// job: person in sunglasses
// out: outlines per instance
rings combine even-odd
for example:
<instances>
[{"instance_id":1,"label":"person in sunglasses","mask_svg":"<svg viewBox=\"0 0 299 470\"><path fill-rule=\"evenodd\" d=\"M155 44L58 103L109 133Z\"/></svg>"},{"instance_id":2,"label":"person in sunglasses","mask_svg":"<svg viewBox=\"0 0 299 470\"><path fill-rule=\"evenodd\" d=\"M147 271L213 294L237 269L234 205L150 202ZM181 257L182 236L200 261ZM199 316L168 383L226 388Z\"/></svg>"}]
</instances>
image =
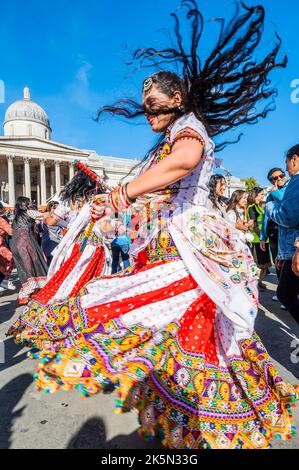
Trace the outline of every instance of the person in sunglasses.
<instances>
[{"instance_id":1,"label":"person in sunglasses","mask_svg":"<svg viewBox=\"0 0 299 470\"><path fill-rule=\"evenodd\" d=\"M283 304L299 324L299 278L297 275L297 255L299 232L299 144L289 150L286 157L286 168L291 179L286 189L282 201L271 201L267 203L266 209L270 218L279 225L279 242L278 259L277 263L281 269L277 294L278 298Z\"/></svg>"},{"instance_id":2,"label":"person in sunglasses","mask_svg":"<svg viewBox=\"0 0 299 470\"><path fill-rule=\"evenodd\" d=\"M269 244L272 257L274 263L275 263L278 255L279 233L278 225L270 218L268 213L266 209L262 222L262 227L260 235L260 247L263 251L267 251L266 241L269 240ZM283 199L286 189L288 181L285 172L280 168L272 168L269 172L267 177L270 183L273 185L267 198L266 203L271 202L280 201ZM280 273L280 269L278 263L276 266L276 271L279 279ZM274 301L278 301L276 294L273 298Z\"/></svg>"}]
</instances>

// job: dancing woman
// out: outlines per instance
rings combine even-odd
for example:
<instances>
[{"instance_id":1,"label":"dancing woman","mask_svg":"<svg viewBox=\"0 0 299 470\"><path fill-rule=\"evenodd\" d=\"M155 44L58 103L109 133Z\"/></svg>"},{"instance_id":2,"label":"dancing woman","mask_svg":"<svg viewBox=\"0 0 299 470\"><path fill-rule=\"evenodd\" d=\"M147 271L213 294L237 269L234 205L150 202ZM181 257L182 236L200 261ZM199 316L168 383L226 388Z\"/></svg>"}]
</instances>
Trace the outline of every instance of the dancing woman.
<instances>
[{"instance_id":1,"label":"dancing woman","mask_svg":"<svg viewBox=\"0 0 299 470\"><path fill-rule=\"evenodd\" d=\"M280 44L260 63L252 61L252 54L260 41L264 23L264 9L243 7L245 11L235 16L227 27L222 26L218 43L205 63L201 68L197 48L203 27L202 18L193 1L184 1L192 28L192 46L190 52L183 49L178 19L175 14L178 51L173 48L157 51L151 48L137 52L136 57L153 63L156 58L183 66L182 78L172 72L162 71L152 74L143 84L142 107L131 101L122 101L101 110L131 118L144 112L154 132L162 133L159 143L143 164L140 175L103 198L103 207L94 204L91 214L94 219L102 217L104 204L109 203L116 209L125 209L136 200L147 207L149 232L133 251L138 260L131 270L91 281L82 290L78 296L39 310L38 305L24 312L12 332L20 342L25 341L40 349L41 363L35 376L39 390L53 392L59 389L79 389L83 395L91 395L114 383L118 394L117 411L139 410L140 434L146 437L158 436L165 446L175 448L267 448L272 435L288 438L295 433L289 404L296 399L296 390L279 377L254 327L258 306L255 265L248 247L240 240L239 231L206 207L215 146L211 138L240 124L256 121L267 114L267 110L255 113L257 102L274 94L269 87L269 71L283 64L275 63Z\"/></svg>"},{"instance_id":2,"label":"dancing woman","mask_svg":"<svg viewBox=\"0 0 299 470\"><path fill-rule=\"evenodd\" d=\"M95 193L96 185L96 180L90 177L87 173L82 170L78 170L70 182L64 187L59 196L59 205L56 207L52 217L48 218L47 224L54 226L64 222L65 227L71 226L76 219L83 207L88 201L91 195Z\"/></svg>"},{"instance_id":3,"label":"dancing woman","mask_svg":"<svg viewBox=\"0 0 299 470\"><path fill-rule=\"evenodd\" d=\"M63 227L68 228L67 233L60 242L53 253L53 258L50 265L47 277L39 278L39 291L32 296L34 300L40 307L45 306L55 301L61 301L72 295L77 295L81 288L89 281L95 277L97 278L108 272L108 264L111 259L108 240L104 243L111 229L109 217L102 218L95 226L92 234L82 248L85 231L89 222L89 213L93 196L104 191L103 187L96 182L98 175L89 176L85 171L79 170L61 193L60 203L53 213L47 216L46 221L50 227ZM35 279L30 279L29 285L33 283ZM87 167L86 171L91 172ZM28 294L32 294L32 289Z\"/></svg>"}]
</instances>

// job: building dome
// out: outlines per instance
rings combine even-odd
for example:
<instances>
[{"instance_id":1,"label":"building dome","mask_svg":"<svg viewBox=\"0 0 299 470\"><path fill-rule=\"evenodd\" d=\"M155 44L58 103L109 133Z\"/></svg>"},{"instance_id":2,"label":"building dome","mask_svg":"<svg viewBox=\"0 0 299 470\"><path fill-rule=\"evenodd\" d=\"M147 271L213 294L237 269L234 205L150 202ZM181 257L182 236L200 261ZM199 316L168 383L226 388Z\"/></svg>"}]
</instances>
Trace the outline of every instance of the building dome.
<instances>
[{"instance_id":1,"label":"building dome","mask_svg":"<svg viewBox=\"0 0 299 470\"><path fill-rule=\"evenodd\" d=\"M51 132L50 122L46 113L38 104L31 100L29 88L25 87L23 99L17 101L9 106L5 115L4 126L5 136L34 136L49 139Z\"/></svg>"}]
</instances>

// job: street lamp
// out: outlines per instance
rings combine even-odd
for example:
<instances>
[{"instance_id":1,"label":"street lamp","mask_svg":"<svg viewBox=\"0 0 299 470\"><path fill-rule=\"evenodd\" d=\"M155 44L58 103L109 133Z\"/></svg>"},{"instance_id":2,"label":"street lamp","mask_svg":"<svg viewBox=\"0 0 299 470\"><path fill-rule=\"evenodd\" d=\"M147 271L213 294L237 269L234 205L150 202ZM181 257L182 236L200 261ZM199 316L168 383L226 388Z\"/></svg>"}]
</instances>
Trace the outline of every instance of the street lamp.
<instances>
[{"instance_id":1,"label":"street lamp","mask_svg":"<svg viewBox=\"0 0 299 470\"><path fill-rule=\"evenodd\" d=\"M219 168L224 171L225 175L226 179L227 177L228 194L229 200L231 197L231 179L233 175L232 174L229 170L224 167L220 166Z\"/></svg>"},{"instance_id":2,"label":"street lamp","mask_svg":"<svg viewBox=\"0 0 299 470\"><path fill-rule=\"evenodd\" d=\"M228 196L230 200L231 197L231 179L232 175L230 171L228 169L226 173L226 174L228 185Z\"/></svg>"}]
</instances>

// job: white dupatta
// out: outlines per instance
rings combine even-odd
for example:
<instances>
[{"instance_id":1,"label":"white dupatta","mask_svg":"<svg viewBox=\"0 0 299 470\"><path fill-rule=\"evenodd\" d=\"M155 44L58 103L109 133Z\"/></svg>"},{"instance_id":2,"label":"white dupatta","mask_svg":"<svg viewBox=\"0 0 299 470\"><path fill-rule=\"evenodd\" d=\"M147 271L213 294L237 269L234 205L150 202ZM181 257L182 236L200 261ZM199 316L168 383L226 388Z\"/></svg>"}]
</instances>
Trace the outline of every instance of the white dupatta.
<instances>
[{"instance_id":1,"label":"white dupatta","mask_svg":"<svg viewBox=\"0 0 299 470\"><path fill-rule=\"evenodd\" d=\"M59 269L62 265L70 256L73 249L74 244L78 236L89 222L90 220L90 212L91 204L87 202L83 207L75 221L72 224L66 235L63 238L59 245L55 249L52 254L53 258L48 271L47 277L48 281Z\"/></svg>"}]
</instances>

